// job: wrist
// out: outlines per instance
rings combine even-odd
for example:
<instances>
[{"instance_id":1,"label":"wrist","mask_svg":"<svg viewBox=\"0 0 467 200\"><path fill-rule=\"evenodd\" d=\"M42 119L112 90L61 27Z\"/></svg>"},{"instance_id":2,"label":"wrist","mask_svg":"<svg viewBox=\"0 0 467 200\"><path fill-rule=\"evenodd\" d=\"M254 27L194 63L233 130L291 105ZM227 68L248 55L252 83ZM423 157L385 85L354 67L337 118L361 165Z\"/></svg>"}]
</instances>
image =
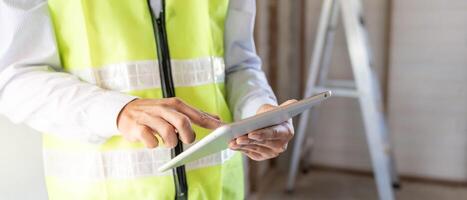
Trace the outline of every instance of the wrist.
<instances>
[{"instance_id":1,"label":"wrist","mask_svg":"<svg viewBox=\"0 0 467 200\"><path fill-rule=\"evenodd\" d=\"M117 120L120 113L123 107L136 98L136 97L113 91L105 91L98 99L87 107L85 112L88 124L87 126L95 139L89 142L98 143L103 142L107 139L113 136L118 134Z\"/></svg>"},{"instance_id":2,"label":"wrist","mask_svg":"<svg viewBox=\"0 0 467 200\"><path fill-rule=\"evenodd\" d=\"M125 120L123 116L124 114L125 116L126 111L130 105L131 104L141 99L137 98L136 98L132 100L125 104L120 110L117 117L116 121L117 129L120 130L120 124L122 124L122 121Z\"/></svg>"}]
</instances>

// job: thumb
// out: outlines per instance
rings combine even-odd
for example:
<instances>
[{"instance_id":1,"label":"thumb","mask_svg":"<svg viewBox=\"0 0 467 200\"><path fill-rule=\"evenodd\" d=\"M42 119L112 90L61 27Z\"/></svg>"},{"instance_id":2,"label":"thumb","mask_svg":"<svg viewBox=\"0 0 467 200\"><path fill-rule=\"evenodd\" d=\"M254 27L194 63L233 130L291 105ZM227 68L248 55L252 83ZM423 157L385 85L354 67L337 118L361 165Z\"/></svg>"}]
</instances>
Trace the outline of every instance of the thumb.
<instances>
[{"instance_id":1,"label":"thumb","mask_svg":"<svg viewBox=\"0 0 467 200\"><path fill-rule=\"evenodd\" d=\"M286 106L291 104L294 103L298 102L299 101L295 99L292 99L288 100L285 102L279 105L282 106Z\"/></svg>"},{"instance_id":2,"label":"thumb","mask_svg":"<svg viewBox=\"0 0 467 200\"><path fill-rule=\"evenodd\" d=\"M269 104L265 104L263 105L258 109L257 114L263 113L268 111L271 110L275 109L277 106ZM279 104L279 108L280 106L284 106L297 102L297 100L293 99L289 100L288 100L280 105Z\"/></svg>"}]
</instances>

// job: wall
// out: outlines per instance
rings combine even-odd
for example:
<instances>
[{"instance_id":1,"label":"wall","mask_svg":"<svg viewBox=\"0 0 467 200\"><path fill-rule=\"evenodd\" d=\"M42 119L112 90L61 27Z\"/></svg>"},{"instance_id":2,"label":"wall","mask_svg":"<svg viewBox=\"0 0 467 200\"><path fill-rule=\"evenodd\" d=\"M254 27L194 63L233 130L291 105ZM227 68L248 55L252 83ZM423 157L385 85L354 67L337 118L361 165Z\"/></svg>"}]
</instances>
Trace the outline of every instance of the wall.
<instances>
[{"instance_id":1,"label":"wall","mask_svg":"<svg viewBox=\"0 0 467 200\"><path fill-rule=\"evenodd\" d=\"M391 131L395 143L397 159L402 173L419 176L461 181L467 181L467 34L467 0L453 0L449 1L441 0L395 0L393 12L390 79L389 86L389 119Z\"/></svg>"},{"instance_id":2,"label":"wall","mask_svg":"<svg viewBox=\"0 0 467 200\"><path fill-rule=\"evenodd\" d=\"M0 199L19 200L36 200L47 199L47 195L43 175L41 140L40 134L30 129L23 126L14 125L2 116L0 118L0 171Z\"/></svg>"}]
</instances>

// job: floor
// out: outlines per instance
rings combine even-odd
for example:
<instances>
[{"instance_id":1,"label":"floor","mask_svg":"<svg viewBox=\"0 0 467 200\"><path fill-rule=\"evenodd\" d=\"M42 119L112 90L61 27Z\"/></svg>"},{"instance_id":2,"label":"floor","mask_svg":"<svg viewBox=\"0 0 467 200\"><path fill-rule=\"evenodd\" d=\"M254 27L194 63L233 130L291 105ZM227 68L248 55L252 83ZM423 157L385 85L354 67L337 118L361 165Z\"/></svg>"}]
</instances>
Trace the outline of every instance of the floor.
<instances>
[{"instance_id":1,"label":"floor","mask_svg":"<svg viewBox=\"0 0 467 200\"><path fill-rule=\"evenodd\" d=\"M371 176L365 175L359 175L327 170L315 170L298 178L296 188L294 194L288 194L284 192L284 187L286 179L285 173L271 172L264 182L268 184L262 185L257 194L253 195L248 199L259 200L265 199L270 200L281 200L285 199L302 200L308 199L323 200L373 200L377 199L376 187ZM458 200L467 199L467 187L457 186L449 186L438 184L409 181L404 181L400 190L396 192L396 196L397 200Z\"/></svg>"}]
</instances>

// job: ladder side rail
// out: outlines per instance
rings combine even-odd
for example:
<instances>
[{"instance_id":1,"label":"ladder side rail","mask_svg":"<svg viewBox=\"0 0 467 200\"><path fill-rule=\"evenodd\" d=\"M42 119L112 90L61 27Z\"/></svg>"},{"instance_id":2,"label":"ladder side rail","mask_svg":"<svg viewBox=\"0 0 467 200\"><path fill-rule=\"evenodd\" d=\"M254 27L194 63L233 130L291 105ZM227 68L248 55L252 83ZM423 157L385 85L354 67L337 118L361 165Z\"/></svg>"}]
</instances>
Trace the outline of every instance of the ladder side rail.
<instances>
[{"instance_id":1,"label":"ladder side rail","mask_svg":"<svg viewBox=\"0 0 467 200\"><path fill-rule=\"evenodd\" d=\"M337 0L324 0L322 6L322 10L318 27L313 51L310 65L309 66L306 89L304 93L304 98L312 95L318 76L319 68L321 61L324 44L328 26L330 22L331 15L333 8L337 2ZM301 155L301 151L306 129L308 124L309 112L305 112L300 115L299 123L297 131L295 135L295 141L292 154L291 164L289 170L289 175L286 188L287 191L292 191L294 187L296 177L299 163Z\"/></svg>"},{"instance_id":2,"label":"ladder side rail","mask_svg":"<svg viewBox=\"0 0 467 200\"><path fill-rule=\"evenodd\" d=\"M364 37L365 33L363 28L360 23L361 15L361 8L358 0L346 0L341 2L341 6L348 47L353 71L358 91L361 95L359 100L366 133L367 141L369 148L379 196L380 200L393 200L394 196L391 185L391 178L389 166L389 160L384 148L384 139L381 133L384 119L380 109L374 97L372 86L372 73L370 67L370 59L368 50L366 46Z\"/></svg>"}]
</instances>

